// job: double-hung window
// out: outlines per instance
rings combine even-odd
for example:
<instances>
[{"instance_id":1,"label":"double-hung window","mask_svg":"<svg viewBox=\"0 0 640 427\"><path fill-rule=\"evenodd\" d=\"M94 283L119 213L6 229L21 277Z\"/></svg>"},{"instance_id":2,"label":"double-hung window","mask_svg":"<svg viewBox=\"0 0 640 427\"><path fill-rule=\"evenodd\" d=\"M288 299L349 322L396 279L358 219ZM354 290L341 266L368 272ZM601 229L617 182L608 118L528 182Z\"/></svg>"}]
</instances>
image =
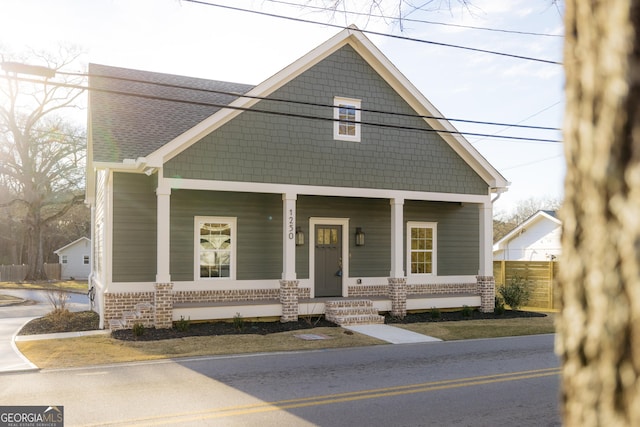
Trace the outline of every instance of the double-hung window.
<instances>
[{"instance_id":1,"label":"double-hung window","mask_svg":"<svg viewBox=\"0 0 640 427\"><path fill-rule=\"evenodd\" d=\"M410 275L436 275L437 257L437 223L433 222L407 222L407 270Z\"/></svg>"},{"instance_id":2,"label":"double-hung window","mask_svg":"<svg viewBox=\"0 0 640 427\"><path fill-rule=\"evenodd\" d=\"M195 273L197 279L235 279L235 270L236 224L236 219L228 217L195 217Z\"/></svg>"},{"instance_id":3,"label":"double-hung window","mask_svg":"<svg viewBox=\"0 0 640 427\"><path fill-rule=\"evenodd\" d=\"M361 101L356 99L336 97L334 99L334 139L339 140L358 142L360 141Z\"/></svg>"}]
</instances>

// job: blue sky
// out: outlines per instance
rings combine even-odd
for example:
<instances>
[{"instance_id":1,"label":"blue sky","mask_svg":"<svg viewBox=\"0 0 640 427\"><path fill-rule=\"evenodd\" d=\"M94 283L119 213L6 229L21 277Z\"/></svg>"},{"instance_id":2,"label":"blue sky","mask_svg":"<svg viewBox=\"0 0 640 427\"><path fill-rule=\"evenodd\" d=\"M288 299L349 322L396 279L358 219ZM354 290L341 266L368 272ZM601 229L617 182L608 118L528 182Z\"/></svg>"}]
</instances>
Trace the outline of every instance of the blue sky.
<instances>
[{"instance_id":1,"label":"blue sky","mask_svg":"<svg viewBox=\"0 0 640 427\"><path fill-rule=\"evenodd\" d=\"M251 84L258 84L337 33L338 28L289 20L175 0L3 0L0 4L0 50L17 52L28 48L56 50L60 42L76 44L86 52L80 64L68 71L79 71L89 62ZM409 80L448 118L561 128L564 107L563 66L368 34L370 38ZM331 13L264 0L204 0L213 3L343 26L353 23L366 30L553 61L562 62L563 29L561 13L550 0L472 0L472 6L409 12L402 26L390 19ZM510 211L520 200L532 198L561 198L565 168L562 143L516 141L468 136L468 140L512 183L509 191L496 202L496 212ZM560 133L453 122L460 131L558 140L562 140ZM549 35L529 35L432 24L411 20L537 33ZM367 13L366 0L346 0L345 10ZM396 15L398 0L384 0L385 10L374 10L375 14ZM291 3L303 3L307 0L285 0ZM311 5L322 5L321 1L312 1ZM447 4L437 0L433 4Z\"/></svg>"}]
</instances>

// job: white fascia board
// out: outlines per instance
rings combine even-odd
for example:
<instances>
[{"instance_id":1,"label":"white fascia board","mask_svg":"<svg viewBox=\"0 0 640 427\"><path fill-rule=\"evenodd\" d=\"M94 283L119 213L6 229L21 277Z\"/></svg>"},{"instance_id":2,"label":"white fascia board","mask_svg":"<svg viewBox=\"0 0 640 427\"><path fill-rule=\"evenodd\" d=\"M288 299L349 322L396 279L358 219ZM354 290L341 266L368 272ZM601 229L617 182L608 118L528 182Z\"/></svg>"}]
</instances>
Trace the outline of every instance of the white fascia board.
<instances>
[{"instance_id":1,"label":"white fascia board","mask_svg":"<svg viewBox=\"0 0 640 427\"><path fill-rule=\"evenodd\" d=\"M374 189L364 188L316 186L284 184L277 184L254 182L221 181L175 178L166 178L162 180L172 189L243 192L256 193L287 194L323 196L353 197L368 198L417 200L445 202L472 203L490 203L490 195L425 192L402 190Z\"/></svg>"},{"instance_id":2,"label":"white fascia board","mask_svg":"<svg viewBox=\"0 0 640 427\"><path fill-rule=\"evenodd\" d=\"M442 117L442 115L357 27L350 26L263 82L247 93L247 96L265 97L272 93L345 45L350 44L419 115ZM230 108L223 108L202 122L177 137L147 157L147 166L159 167L213 131L242 113L246 109L258 103L259 99L250 99L241 96L230 104ZM491 188L504 191L510 183L461 135L457 134L444 133L440 136L458 153ZM433 129L458 132L450 122L443 119L424 119Z\"/></svg>"},{"instance_id":3,"label":"white fascia board","mask_svg":"<svg viewBox=\"0 0 640 427\"><path fill-rule=\"evenodd\" d=\"M130 163L124 162L93 162L93 166L94 170L103 169L107 169L111 171L120 172L143 172L146 163L142 163L134 162Z\"/></svg>"},{"instance_id":4,"label":"white fascia board","mask_svg":"<svg viewBox=\"0 0 640 427\"><path fill-rule=\"evenodd\" d=\"M85 186L85 203L90 206L94 205L95 201L96 170L93 164L93 143L92 134L90 96L87 107L88 111L87 118L87 147L85 171L85 177L86 181Z\"/></svg>"},{"instance_id":5,"label":"white fascia board","mask_svg":"<svg viewBox=\"0 0 640 427\"><path fill-rule=\"evenodd\" d=\"M161 167L165 163L213 131L239 115L246 109L250 108L261 100L241 96L228 106L232 108L223 108L197 125L180 135L147 157L149 166ZM346 44L350 33L349 30L343 30L335 36L261 83L244 95L252 97L266 97Z\"/></svg>"},{"instance_id":6,"label":"white fascia board","mask_svg":"<svg viewBox=\"0 0 640 427\"><path fill-rule=\"evenodd\" d=\"M443 117L441 113L395 66L374 44L359 31L354 31L354 37L360 42L353 47L383 78L417 113L424 116ZM459 132L447 119L440 119L424 119L433 129L447 131L446 133L439 134L451 147L461 157L494 189L506 189L510 184L461 134L448 132Z\"/></svg>"}]
</instances>

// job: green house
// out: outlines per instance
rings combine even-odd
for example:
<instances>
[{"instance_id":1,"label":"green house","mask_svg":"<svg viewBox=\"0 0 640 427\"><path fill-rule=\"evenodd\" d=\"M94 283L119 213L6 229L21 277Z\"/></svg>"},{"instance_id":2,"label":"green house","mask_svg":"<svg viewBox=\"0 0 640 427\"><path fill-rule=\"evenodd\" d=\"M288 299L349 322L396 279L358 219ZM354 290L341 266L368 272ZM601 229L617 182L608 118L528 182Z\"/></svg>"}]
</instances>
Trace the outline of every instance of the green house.
<instances>
[{"instance_id":1,"label":"green house","mask_svg":"<svg viewBox=\"0 0 640 427\"><path fill-rule=\"evenodd\" d=\"M116 329L137 323L164 328L181 318L192 320L267 317L292 321L303 315L322 313L339 324L379 322L381 311L401 316L412 310L469 306L493 311L494 283L492 268L492 200L509 186L504 177L490 165L356 27L349 27L257 86L216 81L90 64L87 200L92 211L92 270L89 282L94 289L102 327Z\"/></svg>"}]
</instances>

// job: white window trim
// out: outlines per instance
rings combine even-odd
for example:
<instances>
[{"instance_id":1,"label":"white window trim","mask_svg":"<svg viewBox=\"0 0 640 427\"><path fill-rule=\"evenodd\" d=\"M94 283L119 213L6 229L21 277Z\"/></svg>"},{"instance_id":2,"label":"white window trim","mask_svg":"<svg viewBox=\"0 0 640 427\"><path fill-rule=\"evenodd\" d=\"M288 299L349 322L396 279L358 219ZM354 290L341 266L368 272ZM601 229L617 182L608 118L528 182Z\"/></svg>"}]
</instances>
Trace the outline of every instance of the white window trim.
<instances>
[{"instance_id":1,"label":"white window trim","mask_svg":"<svg viewBox=\"0 0 640 427\"><path fill-rule=\"evenodd\" d=\"M61 264L68 264L68 256L66 255L62 255L61 258Z\"/></svg>"},{"instance_id":2,"label":"white window trim","mask_svg":"<svg viewBox=\"0 0 640 427\"><path fill-rule=\"evenodd\" d=\"M341 97L334 97L334 139L338 140L356 142L360 142L361 138L361 100L357 99ZM340 123L339 118L339 105L351 105L355 107L355 135L352 136L348 135L341 135L339 132L339 127Z\"/></svg>"},{"instance_id":3,"label":"white window trim","mask_svg":"<svg viewBox=\"0 0 640 427\"><path fill-rule=\"evenodd\" d=\"M437 222L428 222L408 221L406 227L406 266L407 276L437 276ZM433 232L432 269L432 273L411 273L411 228L432 228Z\"/></svg>"},{"instance_id":4,"label":"white window trim","mask_svg":"<svg viewBox=\"0 0 640 427\"><path fill-rule=\"evenodd\" d=\"M89 265L90 263L90 259L89 255L83 255L82 261L83 265Z\"/></svg>"},{"instance_id":5,"label":"white window trim","mask_svg":"<svg viewBox=\"0 0 640 427\"><path fill-rule=\"evenodd\" d=\"M237 217L198 216L194 217L194 272L194 281L223 281L236 280L236 275L237 223ZM229 223L231 226L231 256L229 277L218 277L206 278L200 277L200 240L199 236L200 224L201 222L222 223Z\"/></svg>"}]
</instances>

